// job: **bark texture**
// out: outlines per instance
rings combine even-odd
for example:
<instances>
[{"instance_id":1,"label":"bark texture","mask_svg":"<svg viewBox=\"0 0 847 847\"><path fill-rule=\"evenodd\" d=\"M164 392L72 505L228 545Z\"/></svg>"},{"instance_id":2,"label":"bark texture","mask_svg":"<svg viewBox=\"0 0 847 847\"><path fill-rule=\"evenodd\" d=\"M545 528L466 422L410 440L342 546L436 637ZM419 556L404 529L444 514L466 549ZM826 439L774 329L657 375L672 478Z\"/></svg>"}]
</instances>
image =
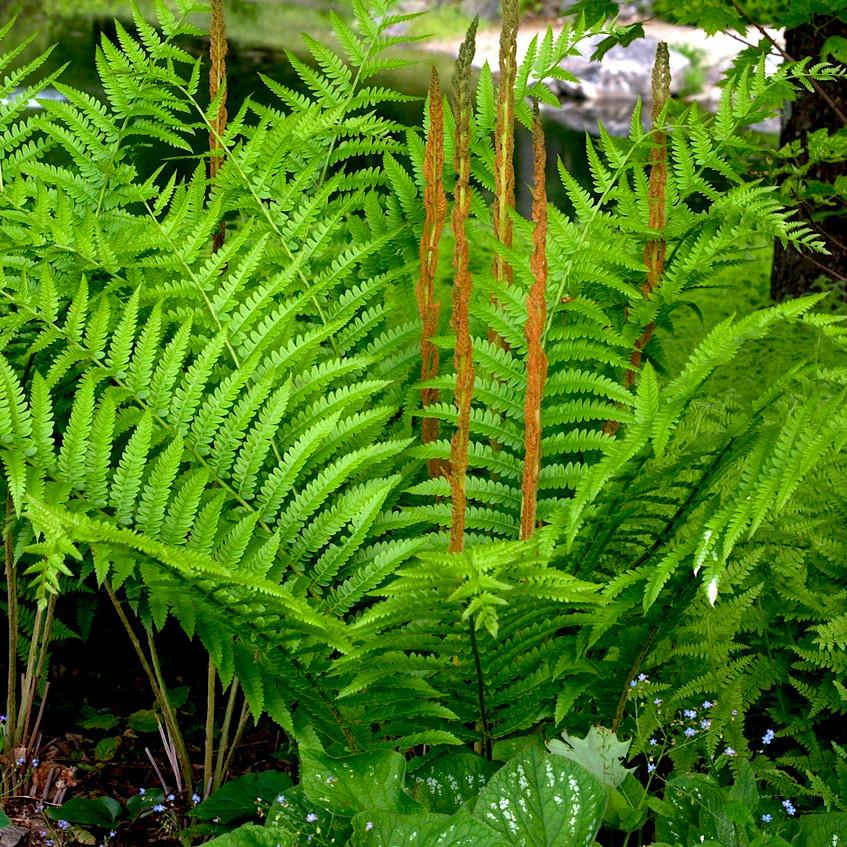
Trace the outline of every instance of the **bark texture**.
<instances>
[{"instance_id":1,"label":"bark texture","mask_svg":"<svg viewBox=\"0 0 847 847\"><path fill-rule=\"evenodd\" d=\"M847 282L847 211L818 222L814 218L817 210L811 201L803 199L797 215L822 236L831 255L800 253L792 247L776 243L771 278L771 296L775 301L808 293L822 275L834 281ZM847 113L847 78L820 84L812 92L800 87L796 100L791 103L780 136L780 144L784 145L799 140L805 151L807 136L820 128L835 132L844 127L843 115ZM837 35L847 38L847 22L831 18L813 18L811 22L786 30L786 54L794 59L820 56L824 44L829 37ZM839 176L847 176L847 161L815 164L808 175L808 179L831 183ZM803 157L801 163L809 160Z\"/></svg>"}]
</instances>

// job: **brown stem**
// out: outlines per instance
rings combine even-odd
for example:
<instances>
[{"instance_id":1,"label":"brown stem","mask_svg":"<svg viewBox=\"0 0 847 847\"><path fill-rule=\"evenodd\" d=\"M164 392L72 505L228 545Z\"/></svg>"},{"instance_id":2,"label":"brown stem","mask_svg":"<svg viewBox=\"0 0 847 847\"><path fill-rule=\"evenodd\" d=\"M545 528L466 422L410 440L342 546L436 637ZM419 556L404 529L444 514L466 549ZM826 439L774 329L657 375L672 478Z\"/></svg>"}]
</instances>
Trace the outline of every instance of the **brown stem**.
<instances>
[{"instance_id":1,"label":"brown stem","mask_svg":"<svg viewBox=\"0 0 847 847\"><path fill-rule=\"evenodd\" d=\"M207 694L204 749L203 788L211 783L213 776L214 747L215 710L216 688L216 671L211 656L208 661L207 676Z\"/></svg>"},{"instance_id":2,"label":"brown stem","mask_svg":"<svg viewBox=\"0 0 847 847\"><path fill-rule=\"evenodd\" d=\"M458 412L456 430L451 441L450 474L452 513L449 548L451 552L461 552L464 548L464 534L466 510L465 478L467 473L471 404L474 382L473 352L469 326L469 311L472 288L472 279L469 266L469 248L466 225L470 212L470 122L472 109L470 75L472 58L475 50L475 39L477 23L475 18L460 49L454 83L456 95L456 127L455 164L457 176L452 217L452 226L455 240L453 305L452 324L456 337L454 360L456 383L454 401Z\"/></svg>"},{"instance_id":3,"label":"brown stem","mask_svg":"<svg viewBox=\"0 0 847 847\"><path fill-rule=\"evenodd\" d=\"M226 85L226 69L225 58L227 51L227 43L223 5L223 0L211 0L210 50L211 65L209 75L209 86L210 102L214 102L220 91L221 87ZM212 128L209 135L210 158L209 163L209 180L214 182L223 161L222 140L225 133L227 121L226 98L225 89L220 98L217 114L212 120ZM216 252L222 247L225 240L226 228L225 222L221 221L213 237L212 252Z\"/></svg>"},{"instance_id":4,"label":"brown stem","mask_svg":"<svg viewBox=\"0 0 847 847\"><path fill-rule=\"evenodd\" d=\"M25 743L27 731L27 724L31 711L36 663L37 663L38 646L42 630L45 608L39 605L36 610L26 667L21 686L19 708L17 718L17 732L16 741L20 746Z\"/></svg>"},{"instance_id":5,"label":"brown stem","mask_svg":"<svg viewBox=\"0 0 847 847\"><path fill-rule=\"evenodd\" d=\"M25 746L36 739L46 696L46 688L40 707L35 725L30 732L29 726L35 698L45 667L57 597L55 594L49 597L41 630L38 649L30 684L26 692L26 709L19 728L21 733L21 744Z\"/></svg>"},{"instance_id":6,"label":"brown stem","mask_svg":"<svg viewBox=\"0 0 847 847\"><path fill-rule=\"evenodd\" d=\"M427 137L423 169L425 221L420 243L420 276L416 291L419 312L422 324L421 343L421 382L428 382L439 375L439 351L431 339L438 332L440 305L435 294L435 282L438 263L440 241L447 214L447 201L443 180L444 154L443 110L441 89L437 71L433 67L429 92L429 131ZM424 416L422 422L422 442L429 443L437 440L439 432L439 419ZM439 389L426 387L422 391L422 409L439 401ZM438 458L428 461L429 477L441 476L444 472L443 463Z\"/></svg>"},{"instance_id":7,"label":"brown stem","mask_svg":"<svg viewBox=\"0 0 847 847\"><path fill-rule=\"evenodd\" d=\"M7 589L8 647L8 662L6 720L5 731L7 750L11 750L15 743L17 702L17 653L19 632L17 585L17 575L14 557L13 525L15 512L11 495L7 490L4 530L4 552Z\"/></svg>"},{"instance_id":8,"label":"brown stem","mask_svg":"<svg viewBox=\"0 0 847 847\"><path fill-rule=\"evenodd\" d=\"M541 461L541 406L548 364L541 340L546 320L546 290L548 271L546 247L547 221L547 203L545 179L546 153L544 136L536 102L534 110L533 133L534 175L532 215L534 224L533 237L533 251L530 264L534 279L527 301L527 316L525 331L528 352L524 420L524 457L520 538L526 540L533 534L537 517L537 494Z\"/></svg>"}]
</instances>

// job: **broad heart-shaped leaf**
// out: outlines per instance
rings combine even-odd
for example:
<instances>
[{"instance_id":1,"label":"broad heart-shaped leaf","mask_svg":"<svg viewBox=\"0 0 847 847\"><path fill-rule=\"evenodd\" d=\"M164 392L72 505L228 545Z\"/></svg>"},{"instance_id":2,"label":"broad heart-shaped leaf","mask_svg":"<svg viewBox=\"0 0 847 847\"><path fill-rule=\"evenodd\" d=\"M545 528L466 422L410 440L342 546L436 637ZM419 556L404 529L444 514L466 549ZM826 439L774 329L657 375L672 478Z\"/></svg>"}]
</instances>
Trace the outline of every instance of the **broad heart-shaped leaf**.
<instances>
[{"instance_id":1,"label":"broad heart-shaped leaf","mask_svg":"<svg viewBox=\"0 0 847 847\"><path fill-rule=\"evenodd\" d=\"M847 813L839 812L829 812L831 813L811 814L803 815L800 819L800 833L793 843L800 847L847 847Z\"/></svg>"},{"instance_id":2,"label":"broad heart-shaped leaf","mask_svg":"<svg viewBox=\"0 0 847 847\"><path fill-rule=\"evenodd\" d=\"M320 835L324 842L339 845L348 843L351 831L351 818L337 815L332 811L312 802L306 797L300 784L279 794L268 812L266 826L295 835L305 841L310 836Z\"/></svg>"},{"instance_id":3,"label":"broad heart-shaped leaf","mask_svg":"<svg viewBox=\"0 0 847 847\"><path fill-rule=\"evenodd\" d=\"M334 758L314 749L301 747L301 783L307 799L340 815L352 816L358 812L368 810L405 812L410 813L422 809L404 790L406 760L397 752L386 750L368 752L339 758Z\"/></svg>"},{"instance_id":4,"label":"broad heart-shaped leaf","mask_svg":"<svg viewBox=\"0 0 847 847\"><path fill-rule=\"evenodd\" d=\"M120 803L112 798L104 796L90 799L82 798L74 798L58 807L50 807L45 810L45 814L53 820L65 820L71 823L89 826L108 828L120 817L122 810Z\"/></svg>"},{"instance_id":5,"label":"broad heart-shaped leaf","mask_svg":"<svg viewBox=\"0 0 847 847\"><path fill-rule=\"evenodd\" d=\"M407 780L413 797L431 811L446 814L453 814L469 799L476 797L492 776L498 769L500 765L489 762L481 756L470 752L449 752L428 760L410 774Z\"/></svg>"},{"instance_id":6,"label":"broad heart-shaped leaf","mask_svg":"<svg viewBox=\"0 0 847 847\"><path fill-rule=\"evenodd\" d=\"M597 778L571 760L530 749L509 762L493 776L478 798L474 814L509 839L509 843L523 847L587 847L592 841L600 825L607 799L606 789Z\"/></svg>"},{"instance_id":7,"label":"broad heart-shaped leaf","mask_svg":"<svg viewBox=\"0 0 847 847\"><path fill-rule=\"evenodd\" d=\"M354 832L350 847L509 847L517 843L509 840L480 820L463 811L453 815L422 813L412 815L360 813L353 820Z\"/></svg>"},{"instance_id":8,"label":"broad heart-shaped leaf","mask_svg":"<svg viewBox=\"0 0 847 847\"><path fill-rule=\"evenodd\" d=\"M547 746L551 753L574 761L593 774L607 787L616 788L622 783L626 776L635 770L626 768L621 764L628 752L631 741L619 741L615 733L603 727L592 726L584 739L569 735L566 731L562 733L562 741L554 739L547 742Z\"/></svg>"},{"instance_id":9,"label":"broad heart-shaped leaf","mask_svg":"<svg viewBox=\"0 0 847 847\"><path fill-rule=\"evenodd\" d=\"M278 795L292 784L289 775L278 771L266 771L258 773L249 773L226 783L206 800L199 804L190 814L204 821L216 819L218 823L226 824L256 816L257 804L270 806Z\"/></svg>"},{"instance_id":10,"label":"broad heart-shaped leaf","mask_svg":"<svg viewBox=\"0 0 847 847\"><path fill-rule=\"evenodd\" d=\"M262 827L249 824L207 842L207 847L298 847L298 836L270 827Z\"/></svg>"},{"instance_id":11,"label":"broad heart-shaped leaf","mask_svg":"<svg viewBox=\"0 0 847 847\"><path fill-rule=\"evenodd\" d=\"M656 839L692 845L702 837L726 844L736 844L737 832L754 823L753 810L742 801L732 799L732 789L721 787L712 776L704 774L689 774L671 778L666 782L665 799L669 809L668 813L658 816L656 820Z\"/></svg>"}]
</instances>

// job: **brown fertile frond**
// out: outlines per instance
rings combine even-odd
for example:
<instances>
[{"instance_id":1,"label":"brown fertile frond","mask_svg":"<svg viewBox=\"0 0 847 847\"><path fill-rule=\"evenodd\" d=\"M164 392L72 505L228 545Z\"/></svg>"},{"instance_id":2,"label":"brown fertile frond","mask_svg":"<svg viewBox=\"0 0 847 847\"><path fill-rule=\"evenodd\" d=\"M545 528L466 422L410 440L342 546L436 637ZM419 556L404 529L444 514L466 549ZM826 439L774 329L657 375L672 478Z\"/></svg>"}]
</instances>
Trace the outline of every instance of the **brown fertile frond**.
<instances>
[{"instance_id":1,"label":"brown fertile frond","mask_svg":"<svg viewBox=\"0 0 847 847\"><path fill-rule=\"evenodd\" d=\"M652 74L652 108L651 112L654 142L650 155L650 171L648 188L649 228L659 234L666 227L667 145L667 134L660 119L670 95L671 80L668 47L665 42L659 42ZM667 241L660 236L649 240L645 246L643 255L647 274L641 292L648 298L659 284L664 271ZM630 358L630 366L624 377L624 387L629 388L635 384L637 370L641 364L642 354L655 329L655 323L650 321L637 341ZM617 428L617 422L610 422L605 429L614 432Z\"/></svg>"},{"instance_id":2,"label":"brown fertile frond","mask_svg":"<svg viewBox=\"0 0 847 847\"><path fill-rule=\"evenodd\" d=\"M510 213L515 207L514 151L514 134L515 112L514 90L517 68L516 49L520 15L519 10L519 0L502 0L502 25L500 39L497 115L495 135L495 193L493 207L493 223L495 240L509 249L512 245L512 224ZM509 285L512 280L512 269L504 256L494 254L493 275L496 282Z\"/></svg>"},{"instance_id":3,"label":"brown fertile frond","mask_svg":"<svg viewBox=\"0 0 847 847\"><path fill-rule=\"evenodd\" d=\"M527 540L534 533L537 511L537 494L541 463L541 407L548 366L547 357L542 345L542 337L546 320L546 291L548 268L546 245L547 227L546 160L545 140L536 102L534 110L533 133L534 173L532 217L534 223L533 236L533 251L530 263L534 281L528 296L525 335L528 350L524 421L524 455L520 538Z\"/></svg>"},{"instance_id":4,"label":"brown fertile frond","mask_svg":"<svg viewBox=\"0 0 847 847\"><path fill-rule=\"evenodd\" d=\"M209 75L209 92L212 103L219 93L221 88L226 86L226 70L225 57L228 50L223 5L223 0L211 0L210 50L211 65ZM209 169L209 180L214 180L222 163L220 138L224 135L227 123L226 94L225 89L220 100L217 115L213 118L209 141L210 156ZM213 237L212 251L217 252L225 241L225 225L222 220Z\"/></svg>"},{"instance_id":5,"label":"brown fertile frond","mask_svg":"<svg viewBox=\"0 0 847 847\"><path fill-rule=\"evenodd\" d=\"M466 510L465 480L467 471L471 405L474 383L473 353L469 324L469 314L472 289L472 279L469 266L469 245L466 229L471 204L470 181L470 125L473 106L471 88L471 64L475 50L475 38L478 21L475 17L460 49L453 84L456 100L455 168L457 177L455 186L452 226L455 241L454 266L453 311L451 321L456 337L454 360L456 379L454 402L457 408L457 426L451 442L450 479L452 511L449 552L461 552L464 548L464 534Z\"/></svg>"},{"instance_id":6,"label":"brown fertile frond","mask_svg":"<svg viewBox=\"0 0 847 847\"><path fill-rule=\"evenodd\" d=\"M421 341L421 381L426 383L439 375L439 350L430 340L438 333L440 305L435 295L435 283L439 254L439 247L447 212L447 201L443 179L444 153L443 108L440 83L437 71L433 67L429 91L429 129L426 142L423 171L425 219L420 244L420 271L416 294L422 326ZM438 439L439 420L425 416L426 407L439 401L439 390L425 387L422 391L422 405L424 412L422 423L422 442L429 443ZM441 460L433 459L428 462L429 477L442 475L443 469Z\"/></svg>"}]
</instances>

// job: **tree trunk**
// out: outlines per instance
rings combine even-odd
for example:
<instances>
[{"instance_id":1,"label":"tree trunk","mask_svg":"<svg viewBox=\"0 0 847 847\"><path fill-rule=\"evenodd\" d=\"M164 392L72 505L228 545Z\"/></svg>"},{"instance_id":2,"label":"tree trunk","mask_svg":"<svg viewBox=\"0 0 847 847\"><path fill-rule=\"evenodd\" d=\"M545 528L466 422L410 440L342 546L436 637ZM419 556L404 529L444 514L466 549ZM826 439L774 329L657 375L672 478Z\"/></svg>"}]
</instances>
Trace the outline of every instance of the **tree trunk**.
<instances>
[{"instance_id":1,"label":"tree trunk","mask_svg":"<svg viewBox=\"0 0 847 847\"><path fill-rule=\"evenodd\" d=\"M793 248L776 243L771 278L771 298L778 301L809 292L821 276L830 281L847 282L847 214L844 210L817 221L819 211L811 197L800 197L798 217L815 230L826 244L831 255L800 253ZM780 146L800 139L803 150L799 160L802 165L807 161L806 144L808 135L821 128L833 133L844 127L843 115L847 112L847 78L819 85L832 102L828 102L819 90L809 91L801 87L795 101L789 104L780 137ZM809 56L816 62L828 37L836 35L847 37L847 22L831 18L817 17L809 23L785 30L786 52L793 60ZM814 164L807 175L807 180L833 183L838 176L847 176L847 161Z\"/></svg>"}]
</instances>

